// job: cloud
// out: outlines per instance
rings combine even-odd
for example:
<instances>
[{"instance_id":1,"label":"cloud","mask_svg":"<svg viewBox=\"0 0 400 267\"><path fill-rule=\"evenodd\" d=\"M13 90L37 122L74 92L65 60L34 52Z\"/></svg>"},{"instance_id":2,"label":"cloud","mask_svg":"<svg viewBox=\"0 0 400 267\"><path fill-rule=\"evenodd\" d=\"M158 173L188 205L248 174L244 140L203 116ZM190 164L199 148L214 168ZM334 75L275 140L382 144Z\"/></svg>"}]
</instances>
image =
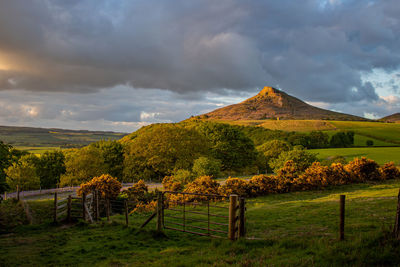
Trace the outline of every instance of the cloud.
<instances>
[{"instance_id":1,"label":"cloud","mask_svg":"<svg viewBox=\"0 0 400 267\"><path fill-rule=\"evenodd\" d=\"M150 122L177 121L227 103L247 97L266 85L275 86L304 100L358 115L369 113L379 114L396 109L396 104L384 107L380 92L384 90L386 95L399 95L400 29L400 7L397 0L377 1L332 0L278 1L267 0L253 1L227 0L182 0L112 1L108 0L54 1L39 0L33 1L14 0L0 2L0 91L3 95L0 114L5 114L4 122L16 121L27 123L28 119L47 124L63 121L76 128L84 125L96 128L102 127L126 129ZM16 101L16 105L9 107L9 101ZM378 77L389 76L384 82Z\"/></svg>"},{"instance_id":2,"label":"cloud","mask_svg":"<svg viewBox=\"0 0 400 267\"><path fill-rule=\"evenodd\" d=\"M257 87L279 84L282 89L311 101L348 102L364 99L375 100L379 97L371 86L362 82L360 71L370 71L375 68L390 69L399 68L400 41L397 37L400 29L397 1L300 1L238 1L231 0L180 1L152 0L139 2L125 1L31 1L13 0L0 3L0 60L4 65L11 64L6 70L0 70L0 89L20 88L35 91L91 92L120 85L129 85L136 88L157 88L183 93L203 91L220 91L225 88L250 91ZM354 87L358 89L356 94L352 91Z\"/></svg>"}]
</instances>

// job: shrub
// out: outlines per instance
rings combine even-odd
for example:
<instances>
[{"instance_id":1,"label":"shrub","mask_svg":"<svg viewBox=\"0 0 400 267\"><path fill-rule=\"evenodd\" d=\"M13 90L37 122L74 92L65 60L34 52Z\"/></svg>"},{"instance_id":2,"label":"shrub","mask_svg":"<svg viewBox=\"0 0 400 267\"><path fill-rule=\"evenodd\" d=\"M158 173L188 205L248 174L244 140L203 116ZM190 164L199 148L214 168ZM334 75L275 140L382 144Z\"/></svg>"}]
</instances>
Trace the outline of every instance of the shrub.
<instances>
[{"instance_id":1,"label":"shrub","mask_svg":"<svg viewBox=\"0 0 400 267\"><path fill-rule=\"evenodd\" d=\"M291 161L295 164L298 171L301 172L305 171L313 162L317 161L316 155L308 152L305 150L300 150L296 149L290 151L282 152L278 158L277 159L273 159L269 164L274 170L276 172L284 166L286 162Z\"/></svg>"},{"instance_id":2,"label":"shrub","mask_svg":"<svg viewBox=\"0 0 400 267\"><path fill-rule=\"evenodd\" d=\"M229 177L221 187L219 187L219 194L223 195L228 196L232 194L236 194L243 197L249 197L251 192L250 188L249 183L245 180L238 178L233 178Z\"/></svg>"},{"instance_id":3,"label":"shrub","mask_svg":"<svg viewBox=\"0 0 400 267\"><path fill-rule=\"evenodd\" d=\"M370 147L374 145L374 144L373 140L367 140L366 143L367 146Z\"/></svg>"},{"instance_id":4,"label":"shrub","mask_svg":"<svg viewBox=\"0 0 400 267\"><path fill-rule=\"evenodd\" d=\"M182 182L176 181L174 176L165 176L163 180L162 179L162 183L164 190L171 191L181 191L183 188Z\"/></svg>"},{"instance_id":5,"label":"shrub","mask_svg":"<svg viewBox=\"0 0 400 267\"><path fill-rule=\"evenodd\" d=\"M107 174L103 174L103 175L96 177L95 177L90 181L86 183L82 184L78 190L78 195L82 195L84 193L88 194L97 189L100 194L103 198L115 199L118 195L119 194L122 187L121 183L115 178Z\"/></svg>"},{"instance_id":6,"label":"shrub","mask_svg":"<svg viewBox=\"0 0 400 267\"><path fill-rule=\"evenodd\" d=\"M399 179L400 177L400 170L395 166L394 162L391 162L387 163L378 169L382 180L395 179Z\"/></svg>"},{"instance_id":7,"label":"shrub","mask_svg":"<svg viewBox=\"0 0 400 267\"><path fill-rule=\"evenodd\" d=\"M296 178L294 182L296 189L302 190L317 189L325 187L333 183L334 179L334 175L330 167L326 166L322 166L319 162L314 162L310 167L306 169L304 173L297 179Z\"/></svg>"},{"instance_id":8,"label":"shrub","mask_svg":"<svg viewBox=\"0 0 400 267\"><path fill-rule=\"evenodd\" d=\"M254 196L264 195L270 193L275 193L277 189L277 186L279 182L276 176L258 175L257 176L253 176L249 181L249 187L251 191L251 195Z\"/></svg>"},{"instance_id":9,"label":"shrub","mask_svg":"<svg viewBox=\"0 0 400 267\"><path fill-rule=\"evenodd\" d=\"M299 177L300 171L299 166L295 164L293 160L288 160L281 169L278 170L278 173L276 177L277 177L278 181L276 189L277 192L287 192L291 191L292 185L294 180Z\"/></svg>"},{"instance_id":10,"label":"shrub","mask_svg":"<svg viewBox=\"0 0 400 267\"><path fill-rule=\"evenodd\" d=\"M347 172L345 166L341 163L332 163L331 166L332 173L335 178L332 182L334 186L335 185L340 185L347 184L352 182L350 174Z\"/></svg>"},{"instance_id":11,"label":"shrub","mask_svg":"<svg viewBox=\"0 0 400 267\"><path fill-rule=\"evenodd\" d=\"M175 181L180 183L183 185L188 183L194 180L195 177L194 177L193 173L188 170L184 169L179 169L175 171L174 170L173 176Z\"/></svg>"},{"instance_id":12,"label":"shrub","mask_svg":"<svg viewBox=\"0 0 400 267\"><path fill-rule=\"evenodd\" d=\"M207 157L199 157L199 158L195 160L193 166L192 170L193 172L197 177L202 176L207 176L218 177L220 173L221 168L221 164L220 161L213 158Z\"/></svg>"},{"instance_id":13,"label":"shrub","mask_svg":"<svg viewBox=\"0 0 400 267\"><path fill-rule=\"evenodd\" d=\"M187 185L184 191L184 192L189 193L214 194L218 194L219 192L218 190L220 186L218 182L213 179L209 176L202 176L197 178L192 182ZM186 200L186 201L195 200L207 199L207 197L205 197L197 196L199 197L187 195Z\"/></svg>"},{"instance_id":14,"label":"shrub","mask_svg":"<svg viewBox=\"0 0 400 267\"><path fill-rule=\"evenodd\" d=\"M374 160L368 159L364 157L360 158L362 159L356 158L345 166L346 171L350 174L353 181L358 182L362 182L372 180L380 180L380 175L378 170L379 166Z\"/></svg>"}]
</instances>

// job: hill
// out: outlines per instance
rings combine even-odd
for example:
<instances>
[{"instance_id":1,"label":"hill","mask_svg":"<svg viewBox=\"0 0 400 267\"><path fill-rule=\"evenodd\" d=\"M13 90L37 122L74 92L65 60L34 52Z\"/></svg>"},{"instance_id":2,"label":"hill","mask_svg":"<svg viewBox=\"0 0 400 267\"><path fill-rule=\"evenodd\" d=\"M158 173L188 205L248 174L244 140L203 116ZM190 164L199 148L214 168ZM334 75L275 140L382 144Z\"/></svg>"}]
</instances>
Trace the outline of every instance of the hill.
<instances>
[{"instance_id":1,"label":"hill","mask_svg":"<svg viewBox=\"0 0 400 267\"><path fill-rule=\"evenodd\" d=\"M393 124L393 122L400 123L400 113L397 113L381 118L380 121L388 122L392 122Z\"/></svg>"},{"instance_id":2,"label":"hill","mask_svg":"<svg viewBox=\"0 0 400 267\"><path fill-rule=\"evenodd\" d=\"M114 140L119 139L126 135L125 133L121 133L106 131L69 130L64 129L48 128L22 127L8 126L0 126L0 140L20 149L33 150L32 148L43 148L47 149L62 148L81 147L100 140Z\"/></svg>"},{"instance_id":3,"label":"hill","mask_svg":"<svg viewBox=\"0 0 400 267\"><path fill-rule=\"evenodd\" d=\"M240 103L220 108L211 112L196 117L202 119L238 121L239 120L254 120L273 119L278 120L282 119L287 120L289 119L294 120L327 120L350 121L368 121L367 119L352 115L327 110L312 106L297 98L289 95L282 91L271 87L264 87L257 95L246 100Z\"/></svg>"}]
</instances>

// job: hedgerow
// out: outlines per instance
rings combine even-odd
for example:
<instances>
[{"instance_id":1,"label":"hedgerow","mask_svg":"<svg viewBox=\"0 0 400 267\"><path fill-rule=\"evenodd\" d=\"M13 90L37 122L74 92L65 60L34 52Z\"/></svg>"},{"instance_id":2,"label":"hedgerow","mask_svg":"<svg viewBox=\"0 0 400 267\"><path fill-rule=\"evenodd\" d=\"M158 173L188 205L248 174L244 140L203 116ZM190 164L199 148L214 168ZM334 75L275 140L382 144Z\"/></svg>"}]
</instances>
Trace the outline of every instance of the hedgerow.
<instances>
[{"instance_id":1,"label":"hedgerow","mask_svg":"<svg viewBox=\"0 0 400 267\"><path fill-rule=\"evenodd\" d=\"M254 197L274 193L279 193L318 189L322 189L334 185L340 185L371 181L377 181L391 179L400 179L400 170L391 162L380 167L375 161L364 158L357 158L345 165L341 163L333 163L329 166L325 166L318 162L315 162L302 172L298 165L292 160L287 161L281 169L279 169L277 175L257 175L248 180L230 177L221 185L210 176L201 176L185 186L176 182L172 176L165 177L163 181L164 190L177 191L185 193L192 193L212 195L221 195L226 197L233 193L245 197ZM184 194L166 194L169 203L188 202L194 202L211 199L210 197L198 195ZM153 202L151 207L155 208L155 202ZM142 205L149 205L148 201Z\"/></svg>"}]
</instances>

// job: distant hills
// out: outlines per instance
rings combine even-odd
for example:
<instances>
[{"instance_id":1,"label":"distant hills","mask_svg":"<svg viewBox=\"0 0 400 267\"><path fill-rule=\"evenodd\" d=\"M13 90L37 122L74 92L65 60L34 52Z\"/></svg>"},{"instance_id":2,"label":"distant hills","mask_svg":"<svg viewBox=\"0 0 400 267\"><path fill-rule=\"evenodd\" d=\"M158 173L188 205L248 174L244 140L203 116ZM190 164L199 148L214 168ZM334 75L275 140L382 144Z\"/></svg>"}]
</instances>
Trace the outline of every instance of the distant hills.
<instances>
[{"instance_id":1,"label":"distant hills","mask_svg":"<svg viewBox=\"0 0 400 267\"><path fill-rule=\"evenodd\" d=\"M275 88L269 87L264 87L257 95L246 100L240 103L231 105L217 109L213 111L196 117L201 119L222 120L232 121L241 120L264 120L269 119L282 120L324 120L347 121L370 121L367 119L353 115L336 112L316 107L308 104L301 100Z\"/></svg>"},{"instance_id":2,"label":"distant hills","mask_svg":"<svg viewBox=\"0 0 400 267\"><path fill-rule=\"evenodd\" d=\"M71 130L52 128L19 127L13 126L0 126L0 140L13 146L21 148L38 147L55 147L64 148L81 147L100 140L116 140L121 138L127 134L121 133L106 131Z\"/></svg>"},{"instance_id":3,"label":"distant hills","mask_svg":"<svg viewBox=\"0 0 400 267\"><path fill-rule=\"evenodd\" d=\"M400 123L400 113L397 113L381 118L380 121L389 122L393 122L391 123L395 122Z\"/></svg>"}]
</instances>

